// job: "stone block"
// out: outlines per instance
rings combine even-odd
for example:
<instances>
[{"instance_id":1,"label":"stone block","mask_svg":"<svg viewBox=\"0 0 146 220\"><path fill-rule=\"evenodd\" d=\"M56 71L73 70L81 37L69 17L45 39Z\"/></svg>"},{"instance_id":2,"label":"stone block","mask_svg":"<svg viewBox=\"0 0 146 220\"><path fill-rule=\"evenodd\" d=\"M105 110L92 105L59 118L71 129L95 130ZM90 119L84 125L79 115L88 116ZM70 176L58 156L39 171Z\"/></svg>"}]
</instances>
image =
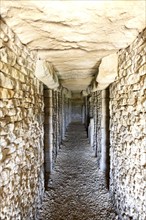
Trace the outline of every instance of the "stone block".
<instances>
[{"instance_id":1,"label":"stone block","mask_svg":"<svg viewBox=\"0 0 146 220\"><path fill-rule=\"evenodd\" d=\"M0 89L0 98L3 99L9 99L14 97L14 91L9 89L1 88Z\"/></svg>"},{"instance_id":2,"label":"stone block","mask_svg":"<svg viewBox=\"0 0 146 220\"><path fill-rule=\"evenodd\" d=\"M14 89L15 85L15 81L6 76L4 73L0 72L0 87L2 87L8 89Z\"/></svg>"}]
</instances>

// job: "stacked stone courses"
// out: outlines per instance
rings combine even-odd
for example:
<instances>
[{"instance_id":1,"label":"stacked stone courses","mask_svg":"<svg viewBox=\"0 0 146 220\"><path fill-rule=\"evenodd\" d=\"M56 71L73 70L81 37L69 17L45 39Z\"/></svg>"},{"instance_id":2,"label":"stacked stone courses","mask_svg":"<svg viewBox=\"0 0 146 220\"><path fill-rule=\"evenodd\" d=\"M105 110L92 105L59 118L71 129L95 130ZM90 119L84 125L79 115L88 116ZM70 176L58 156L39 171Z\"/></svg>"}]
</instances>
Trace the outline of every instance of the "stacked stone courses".
<instances>
[{"instance_id":1,"label":"stacked stone courses","mask_svg":"<svg viewBox=\"0 0 146 220\"><path fill-rule=\"evenodd\" d=\"M119 57L118 76L115 82L110 87L110 142L111 148L110 152L111 158L111 184L110 182L111 193L116 207L119 213L120 219L144 220L146 216L145 214L146 200L144 172L144 168L146 164L146 157L145 153L146 141L145 137L146 133L145 126L146 120L146 89L145 91L146 85L146 28L129 47L120 51L119 52Z\"/></svg>"},{"instance_id":2,"label":"stacked stone courses","mask_svg":"<svg viewBox=\"0 0 146 220\"><path fill-rule=\"evenodd\" d=\"M25 47L3 21L1 21L1 29L0 48L1 52L0 70L1 68L0 77L0 116L1 120L0 125L0 190L0 220L21 219L34 219L37 212L37 208L40 204L44 189L43 165L44 161L43 148L43 138L44 134L43 127L44 120L43 113L44 104L43 103L43 86L34 75L36 56Z\"/></svg>"},{"instance_id":3,"label":"stacked stone courses","mask_svg":"<svg viewBox=\"0 0 146 220\"><path fill-rule=\"evenodd\" d=\"M93 145L97 159L98 167L105 173L106 183L108 187L120 220L127 220L131 219L136 220L145 220L146 216L145 212L146 204L145 182L144 175L146 160L146 153L145 149L146 145L146 80L146 29L141 33L140 33L134 42L128 47L119 51L118 54L118 63L117 76L114 83L109 86L109 90L96 91L90 95L89 102L87 102L89 118L89 121L92 117L94 121L94 131L90 138L93 139ZM109 169L110 171L110 180L108 180L109 176ZM108 154L110 148L110 159Z\"/></svg>"},{"instance_id":4,"label":"stacked stone courses","mask_svg":"<svg viewBox=\"0 0 146 220\"><path fill-rule=\"evenodd\" d=\"M96 90L84 98L84 103L78 103L72 101L70 92L65 88L61 86L53 90L43 85L35 76L36 63L38 55L34 52L30 51L26 46L22 44L15 34L3 21L1 21L0 50L1 57L0 64L0 173L0 220L32 220L37 219L38 209L41 204L44 191L44 182L47 190L49 186L49 179L55 164L56 158L60 148L64 149L64 145L67 135L65 135L66 129L71 121L76 118L84 123L87 131L91 146L95 152L97 167L102 173L104 177L104 182L107 177L110 182L108 186L111 197L118 214L118 220L145 220L146 197L144 173L146 164L146 102L146 28L141 32L133 43L128 48L118 51L118 63L117 76L114 82L107 88L103 90Z\"/></svg>"}]
</instances>

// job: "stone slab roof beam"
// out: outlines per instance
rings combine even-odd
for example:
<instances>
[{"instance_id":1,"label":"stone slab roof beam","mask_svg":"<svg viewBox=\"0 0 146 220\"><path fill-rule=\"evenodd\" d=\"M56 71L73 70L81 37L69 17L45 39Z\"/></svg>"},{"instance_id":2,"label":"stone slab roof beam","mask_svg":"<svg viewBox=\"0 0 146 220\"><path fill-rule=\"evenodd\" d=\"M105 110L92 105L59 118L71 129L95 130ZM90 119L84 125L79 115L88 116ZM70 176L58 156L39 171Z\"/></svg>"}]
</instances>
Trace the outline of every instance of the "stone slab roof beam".
<instances>
[{"instance_id":1,"label":"stone slab roof beam","mask_svg":"<svg viewBox=\"0 0 146 220\"><path fill-rule=\"evenodd\" d=\"M102 90L107 88L109 85L110 84L115 81L115 79L117 75L118 61L118 57L117 53L113 53L115 54L112 54L103 58L101 63L99 67L99 71L97 77L96 76L96 80L98 84L97 88L96 86L94 86L93 90L96 91L96 89L98 90Z\"/></svg>"},{"instance_id":2,"label":"stone slab roof beam","mask_svg":"<svg viewBox=\"0 0 146 220\"><path fill-rule=\"evenodd\" d=\"M38 79L44 83L48 88L53 89L57 89L59 86L59 81L57 76L55 72L52 64L46 61L42 60L37 60L36 64L35 75Z\"/></svg>"}]
</instances>

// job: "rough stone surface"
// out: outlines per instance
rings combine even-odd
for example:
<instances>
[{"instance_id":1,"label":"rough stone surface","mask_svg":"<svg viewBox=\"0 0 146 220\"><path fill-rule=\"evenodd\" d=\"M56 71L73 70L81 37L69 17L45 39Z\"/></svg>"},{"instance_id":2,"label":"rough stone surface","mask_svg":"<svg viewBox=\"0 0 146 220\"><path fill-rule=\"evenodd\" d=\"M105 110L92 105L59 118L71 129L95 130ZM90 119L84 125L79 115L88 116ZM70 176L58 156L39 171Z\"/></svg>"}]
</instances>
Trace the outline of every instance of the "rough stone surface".
<instances>
[{"instance_id":1,"label":"rough stone surface","mask_svg":"<svg viewBox=\"0 0 146 220\"><path fill-rule=\"evenodd\" d=\"M94 153L92 149L89 145L84 126L78 123L74 123L70 125L70 126L66 135L66 138L61 149L60 150L55 167L55 169L51 177L50 181L48 185L48 191L45 192L45 195L43 200L43 204L39 212L39 215L37 219L42 220L93 220L113 220L118 219L115 213L110 200L108 191L105 187L104 176L98 171L96 163L96 158L94 157Z\"/></svg>"},{"instance_id":2,"label":"rough stone surface","mask_svg":"<svg viewBox=\"0 0 146 220\"><path fill-rule=\"evenodd\" d=\"M146 214L145 210L146 206L146 197L144 173L146 162L146 154L145 148L146 144L145 133L146 99L145 89L146 87L146 30L144 30L129 47L119 52L119 60L118 79L110 87L110 139L111 149L110 153L111 157L111 182L110 186L115 205L119 213L120 219L130 220L128 219L138 220L142 220L146 219Z\"/></svg>"},{"instance_id":3,"label":"rough stone surface","mask_svg":"<svg viewBox=\"0 0 146 220\"><path fill-rule=\"evenodd\" d=\"M22 220L22 219L29 220L34 220L36 215L38 205L40 204L44 189L44 176L43 165L44 161L43 148L43 138L44 134L43 127L43 86L34 75L35 65L35 58L31 52L23 45L20 42L14 33L1 21L1 35L3 44L0 52L2 56L1 55L0 95L0 173L0 220L7 220L13 219Z\"/></svg>"},{"instance_id":4,"label":"rough stone surface","mask_svg":"<svg viewBox=\"0 0 146 220\"><path fill-rule=\"evenodd\" d=\"M48 88L53 89L57 89L59 87L59 83L57 75L55 70L51 64L51 63L41 60L37 60L36 64L35 75L39 80L45 84Z\"/></svg>"},{"instance_id":5,"label":"rough stone surface","mask_svg":"<svg viewBox=\"0 0 146 220\"><path fill-rule=\"evenodd\" d=\"M98 83L97 88L98 90L102 90L108 87L110 83L114 82L117 75L118 61L118 57L117 53L115 54L114 54L107 56L103 58L99 67L98 76L97 74L96 80Z\"/></svg>"},{"instance_id":6,"label":"rough stone surface","mask_svg":"<svg viewBox=\"0 0 146 220\"><path fill-rule=\"evenodd\" d=\"M130 44L139 31L145 27L145 1L103 1L83 2L69 1L62 2L54 1L2 1L2 16L18 35L21 41L17 37L15 33L11 31L5 23L1 22L0 53L1 53L0 70L0 145L0 219L5 220L15 219L20 220L36 220L37 209L40 204L44 189L44 157L43 153L44 141L44 97L46 102L45 132L47 131L45 138L45 147L49 150L51 140L52 161L55 161L61 141L65 136L66 129L71 119L71 105L80 103L80 118L85 124L87 131L91 117L94 124L92 134L92 146L95 150L96 159L89 160L89 149L82 129L81 137L77 132L77 126L74 131L64 143L61 152L64 158L58 157L57 165L52 178L55 188L46 193L46 207L52 208L41 214L47 218L56 220L56 216L63 219L114 219L115 215L109 200L109 196L104 187L105 183L105 175L100 173L97 168L100 164L103 153L102 143L106 128L103 107L107 101L102 99L102 92L97 90L97 82L89 85L92 79L96 79L98 68L102 58ZM145 157L145 122L146 102L145 98L146 76L146 30L144 30L130 46L119 52L117 77L115 82L110 87L110 142L111 148L110 155L111 159L110 172L110 187L111 195L118 213L120 220L146 220L145 212L144 169L146 164ZM62 84L74 91L73 95L65 88L60 87L55 91L51 90L52 98L43 95L43 86L35 76L35 67L38 57L46 59L53 64ZM39 54L30 51L24 44L32 50L38 50ZM81 97L81 92L84 88L85 97ZM98 90L104 88L98 84ZM74 9L80 6L80 11ZM49 127L52 122L52 131ZM51 181L48 186L51 188ZM73 190L78 186L77 191Z\"/></svg>"},{"instance_id":7,"label":"rough stone surface","mask_svg":"<svg viewBox=\"0 0 146 220\"><path fill-rule=\"evenodd\" d=\"M1 3L1 14L8 24L15 32L19 37L22 43L27 45L32 50L37 50L41 59L45 59L52 63L58 71L59 78L62 79L62 84L72 90L80 91L86 88L91 82L93 76L97 73L97 69L99 65L99 61L104 57L130 45L135 38L142 29L145 28L145 1L128 1L124 0L112 1L91 1L78 1L44 1L40 0L34 1L7 1L3 0ZM7 41L7 37L5 35L3 40ZM11 60L13 64L15 58ZM18 62L22 62L21 58Z\"/></svg>"},{"instance_id":8,"label":"rough stone surface","mask_svg":"<svg viewBox=\"0 0 146 220\"><path fill-rule=\"evenodd\" d=\"M63 88L59 91L54 91L49 89L45 87L44 92L44 102L45 106L44 110L45 116L45 126L44 124L45 132L44 136L45 138L44 142L45 160L45 183L47 184L50 175L54 166L58 153L62 139L64 139L66 129L71 120L71 102L69 97L68 99L68 93L64 94L64 88Z\"/></svg>"},{"instance_id":9,"label":"rough stone surface","mask_svg":"<svg viewBox=\"0 0 146 220\"><path fill-rule=\"evenodd\" d=\"M95 153L96 158L97 156L97 161L98 167L99 167L101 156L101 143L102 139L101 134L101 129L102 111L102 100L101 91L96 91L98 92L91 93L91 97L89 98L88 107L88 113L89 121L92 117L94 122L93 128L94 126L94 132L92 137L93 141L92 140L93 145L92 148L93 146Z\"/></svg>"}]
</instances>

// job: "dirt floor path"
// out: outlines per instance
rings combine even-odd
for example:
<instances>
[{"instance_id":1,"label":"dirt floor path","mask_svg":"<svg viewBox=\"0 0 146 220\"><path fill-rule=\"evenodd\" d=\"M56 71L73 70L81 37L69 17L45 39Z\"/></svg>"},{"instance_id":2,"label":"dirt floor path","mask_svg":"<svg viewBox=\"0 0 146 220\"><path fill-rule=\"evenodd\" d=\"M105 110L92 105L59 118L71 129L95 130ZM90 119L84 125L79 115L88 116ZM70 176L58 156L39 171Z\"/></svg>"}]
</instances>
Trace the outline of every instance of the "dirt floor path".
<instances>
[{"instance_id":1,"label":"dirt floor path","mask_svg":"<svg viewBox=\"0 0 146 220\"><path fill-rule=\"evenodd\" d=\"M113 220L118 219L115 213L109 197L109 194L104 184L104 179L102 175L97 168L97 160L94 156L93 149L89 145L85 129L83 125L78 123L73 123L69 126L66 138L61 149L60 150L57 159L55 167L48 185L48 190L45 194L42 206L39 213L39 220Z\"/></svg>"}]
</instances>

